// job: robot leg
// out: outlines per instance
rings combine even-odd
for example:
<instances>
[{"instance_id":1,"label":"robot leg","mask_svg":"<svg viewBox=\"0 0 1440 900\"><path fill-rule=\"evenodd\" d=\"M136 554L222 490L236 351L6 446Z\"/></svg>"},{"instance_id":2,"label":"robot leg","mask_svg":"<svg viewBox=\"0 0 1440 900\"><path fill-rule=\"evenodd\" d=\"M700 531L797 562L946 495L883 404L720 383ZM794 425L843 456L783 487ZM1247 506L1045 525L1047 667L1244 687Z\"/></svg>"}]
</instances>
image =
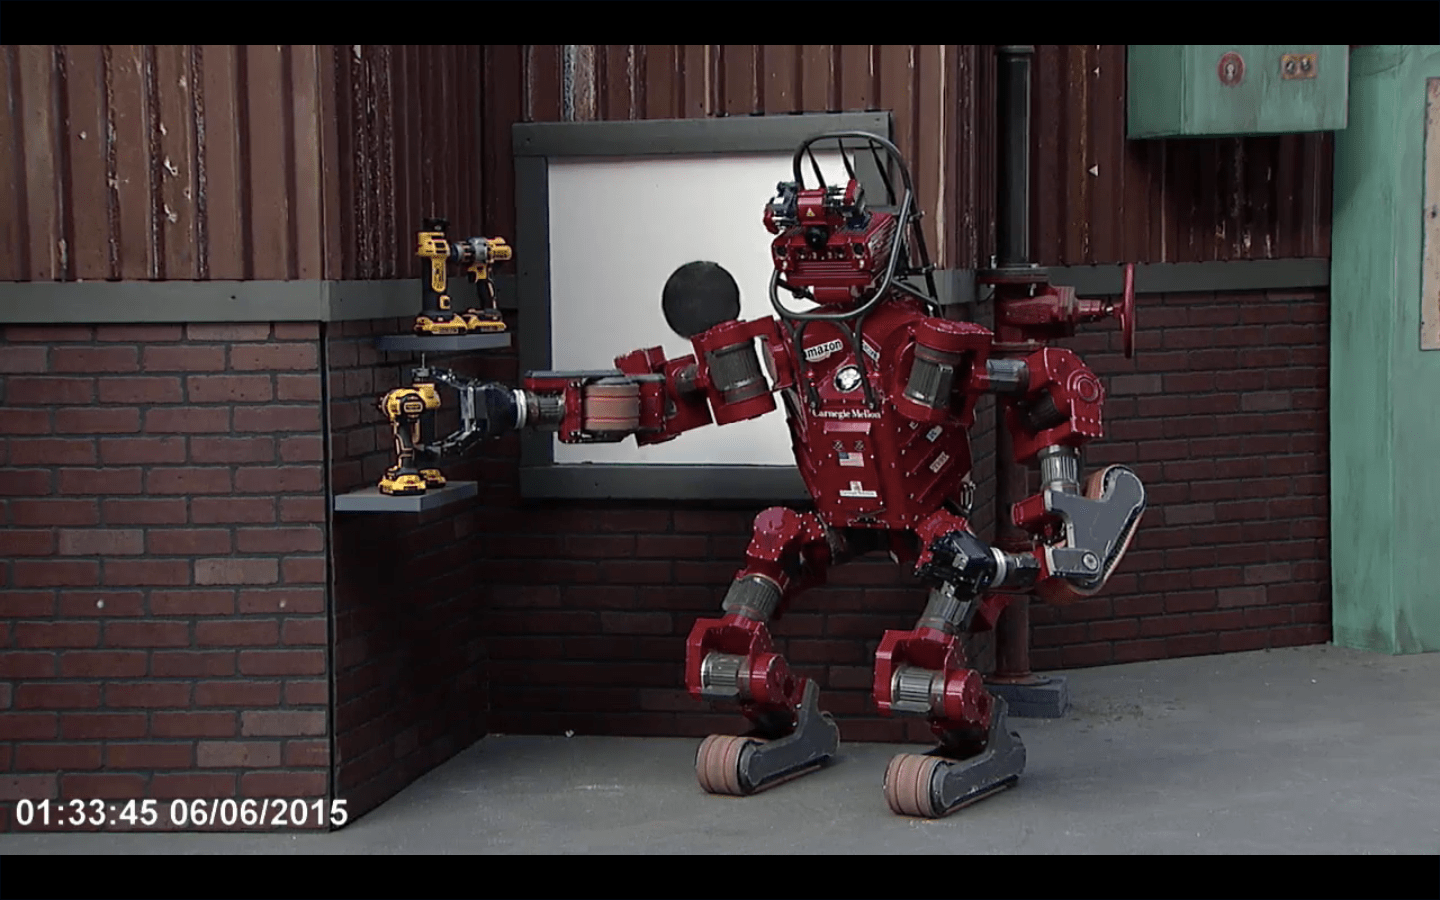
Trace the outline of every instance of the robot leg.
<instances>
[{"instance_id":1,"label":"robot leg","mask_svg":"<svg viewBox=\"0 0 1440 900\"><path fill-rule=\"evenodd\" d=\"M956 598L953 589L944 587L934 590L924 615L911 632L887 631L877 652L875 694L882 713L925 716L940 744L927 754L902 753L893 758L885 774L884 791L889 806L897 814L929 818L941 818L1015 784L1025 768L1026 754L1018 734L1009 730L1006 702L986 691L979 673L967 667L960 638L974 605Z\"/></svg>"},{"instance_id":2,"label":"robot leg","mask_svg":"<svg viewBox=\"0 0 1440 900\"><path fill-rule=\"evenodd\" d=\"M818 708L818 684L794 674L782 656L774 652L767 624L807 582L789 578L808 550L823 550L827 538L816 517L777 509L761 513L748 555L749 564L732 583L724 603L724 618L697 620L687 643L686 683L692 695L718 706L737 706L753 726L746 735L711 735L702 742L696 756L697 779L708 793L734 795L753 794L818 769L838 751L839 733L832 717ZM815 555L828 562L829 556L822 551Z\"/></svg>"}]
</instances>

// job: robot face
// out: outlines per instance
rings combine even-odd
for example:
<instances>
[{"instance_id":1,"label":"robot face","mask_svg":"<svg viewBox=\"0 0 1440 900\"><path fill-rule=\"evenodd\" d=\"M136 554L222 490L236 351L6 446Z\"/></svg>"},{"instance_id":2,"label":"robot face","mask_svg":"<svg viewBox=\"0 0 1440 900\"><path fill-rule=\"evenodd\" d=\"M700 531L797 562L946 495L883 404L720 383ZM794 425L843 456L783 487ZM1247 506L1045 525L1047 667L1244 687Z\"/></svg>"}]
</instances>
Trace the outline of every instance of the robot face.
<instances>
[{"instance_id":1,"label":"robot face","mask_svg":"<svg viewBox=\"0 0 1440 900\"><path fill-rule=\"evenodd\" d=\"M844 394L855 390L861 386L862 376L858 367L852 365L844 367L837 372L834 381L836 388Z\"/></svg>"}]
</instances>

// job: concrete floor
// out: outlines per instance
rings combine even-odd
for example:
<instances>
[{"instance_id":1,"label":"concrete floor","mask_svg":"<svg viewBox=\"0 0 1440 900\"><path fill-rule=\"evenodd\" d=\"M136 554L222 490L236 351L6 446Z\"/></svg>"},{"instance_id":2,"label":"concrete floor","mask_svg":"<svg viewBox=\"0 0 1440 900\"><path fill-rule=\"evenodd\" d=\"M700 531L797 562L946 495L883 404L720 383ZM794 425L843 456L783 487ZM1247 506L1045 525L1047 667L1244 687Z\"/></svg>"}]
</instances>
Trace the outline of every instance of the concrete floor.
<instances>
[{"instance_id":1,"label":"concrete floor","mask_svg":"<svg viewBox=\"0 0 1440 900\"><path fill-rule=\"evenodd\" d=\"M890 814L880 791L884 770L897 745L842 744L841 755L826 769L752 798L711 797L699 790L692 771L696 740L493 736L481 741L354 824L334 833L309 835L0 835L0 854L292 853L319 854L977 853L984 854L1437 854L1440 839L1440 654L1389 657L1320 646L1126 665L1069 672L1073 710L1061 720L1014 720L1028 750L1029 766L1019 785L942 821L911 820Z\"/></svg>"}]
</instances>

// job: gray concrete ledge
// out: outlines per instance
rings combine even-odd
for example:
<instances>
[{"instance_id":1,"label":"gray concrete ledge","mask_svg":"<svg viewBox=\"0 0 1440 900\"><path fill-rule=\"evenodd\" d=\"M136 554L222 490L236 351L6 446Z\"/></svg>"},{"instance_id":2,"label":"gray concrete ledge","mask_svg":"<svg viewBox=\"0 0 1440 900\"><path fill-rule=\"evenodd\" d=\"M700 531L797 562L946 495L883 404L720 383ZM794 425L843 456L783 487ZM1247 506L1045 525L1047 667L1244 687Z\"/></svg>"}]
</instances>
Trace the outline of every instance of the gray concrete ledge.
<instances>
[{"instance_id":1,"label":"gray concrete ledge","mask_svg":"<svg viewBox=\"0 0 1440 900\"><path fill-rule=\"evenodd\" d=\"M0 282L0 324L86 324L196 322L327 322L412 317L419 313L421 305L419 278L371 281L207 281L123 282ZM517 308L514 273L499 273L494 277L498 305L503 309ZM461 310L474 298L474 285L464 277L450 278L449 291Z\"/></svg>"},{"instance_id":2,"label":"gray concrete ledge","mask_svg":"<svg viewBox=\"0 0 1440 900\"><path fill-rule=\"evenodd\" d=\"M476 496L478 492L478 482L451 482L437 490L430 490L421 495L393 496L381 494L377 486L334 497L334 510L338 513L416 513L438 508L462 501Z\"/></svg>"}]
</instances>

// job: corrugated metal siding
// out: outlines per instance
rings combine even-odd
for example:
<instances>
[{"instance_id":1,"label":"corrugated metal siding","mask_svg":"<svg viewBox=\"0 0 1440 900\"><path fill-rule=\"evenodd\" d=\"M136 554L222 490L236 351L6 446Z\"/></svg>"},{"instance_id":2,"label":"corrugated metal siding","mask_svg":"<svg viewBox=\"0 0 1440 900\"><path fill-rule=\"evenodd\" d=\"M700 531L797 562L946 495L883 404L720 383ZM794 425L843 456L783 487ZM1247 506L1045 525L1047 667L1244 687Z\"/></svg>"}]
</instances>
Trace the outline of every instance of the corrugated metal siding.
<instances>
[{"instance_id":1,"label":"corrugated metal siding","mask_svg":"<svg viewBox=\"0 0 1440 900\"><path fill-rule=\"evenodd\" d=\"M988 85L993 83L993 61L989 47L926 45L493 45L485 47L484 135L485 227L502 235L514 230L514 191L509 124L518 121L581 121L888 110L894 114L896 143L909 158L923 210L927 241L940 266L966 267L988 257L993 246L993 106ZM757 198L757 228L764 198Z\"/></svg>"},{"instance_id":2,"label":"corrugated metal siding","mask_svg":"<svg viewBox=\"0 0 1440 900\"><path fill-rule=\"evenodd\" d=\"M476 45L371 45L334 47L332 59L337 147L335 171L342 265L338 277L346 279L409 278L418 272L413 238L424 218L441 216L449 219L452 235L471 236L485 232L480 216L482 154L480 110L482 87L482 48ZM513 71L499 80L516 79Z\"/></svg>"},{"instance_id":3,"label":"corrugated metal siding","mask_svg":"<svg viewBox=\"0 0 1440 900\"><path fill-rule=\"evenodd\" d=\"M2 47L0 55L0 281L390 278L414 275L413 235L423 216L446 215L458 231L479 232L479 46L394 46L50 45Z\"/></svg>"},{"instance_id":4,"label":"corrugated metal siding","mask_svg":"<svg viewBox=\"0 0 1440 900\"><path fill-rule=\"evenodd\" d=\"M1228 139L1126 141L1126 50L1124 45L1041 45L1035 53L1032 138L1036 261L1043 265L1177 262L1329 256L1333 139L1328 133Z\"/></svg>"}]
</instances>

